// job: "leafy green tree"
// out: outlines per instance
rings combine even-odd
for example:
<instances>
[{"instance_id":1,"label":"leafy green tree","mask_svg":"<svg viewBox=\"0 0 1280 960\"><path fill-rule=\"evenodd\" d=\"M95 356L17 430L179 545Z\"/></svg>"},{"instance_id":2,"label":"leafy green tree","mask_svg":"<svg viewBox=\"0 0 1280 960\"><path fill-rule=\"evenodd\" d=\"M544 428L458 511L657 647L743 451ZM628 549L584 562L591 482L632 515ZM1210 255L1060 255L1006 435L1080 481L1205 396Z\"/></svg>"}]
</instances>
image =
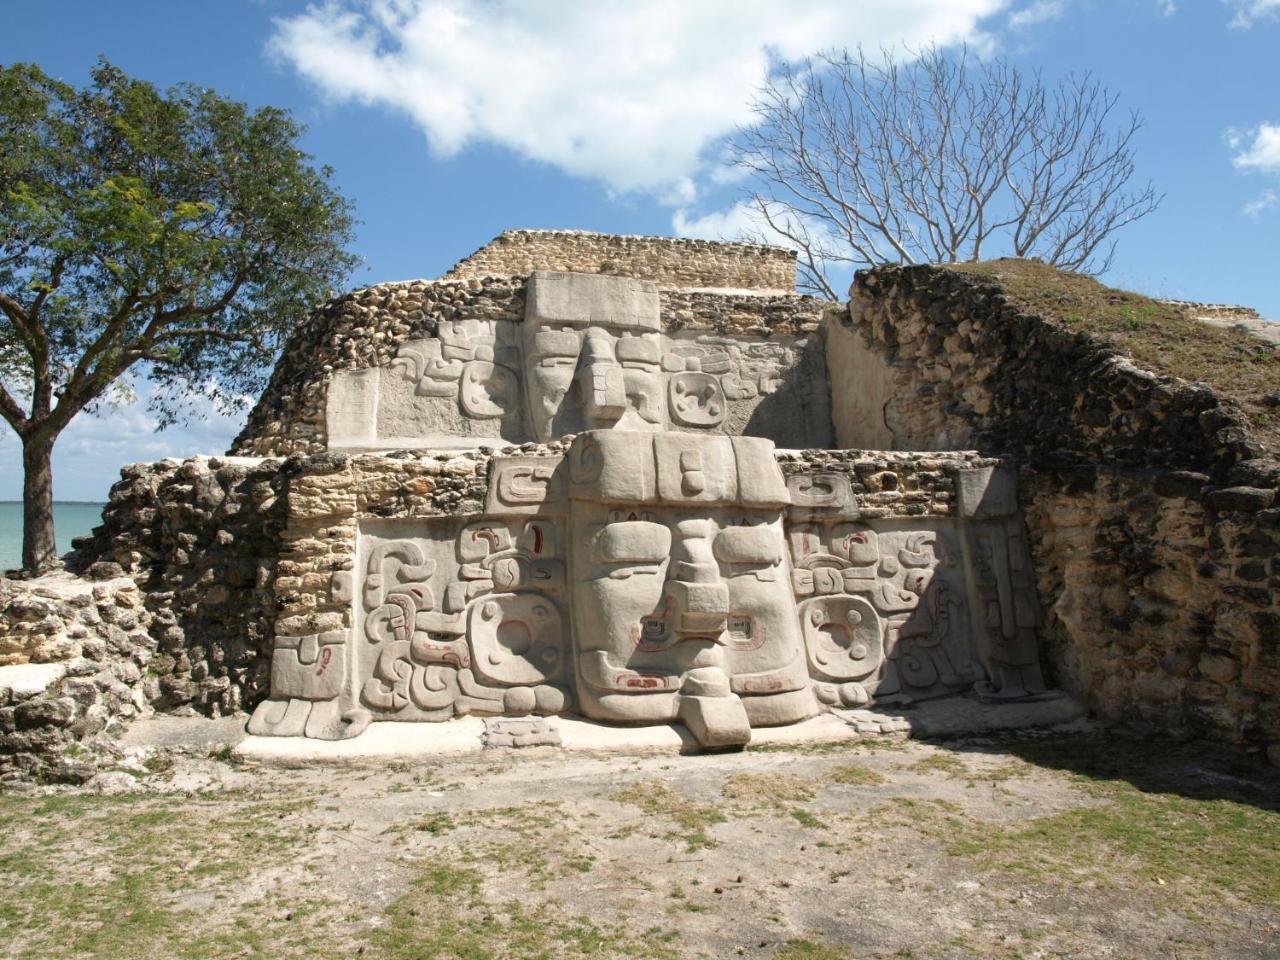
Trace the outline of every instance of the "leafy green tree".
<instances>
[{"instance_id":1,"label":"leafy green tree","mask_svg":"<svg viewBox=\"0 0 1280 960\"><path fill-rule=\"evenodd\" d=\"M24 476L23 569L36 573L55 564L51 455L57 436L78 413L108 405L127 371L143 373L157 386L152 402L163 426L175 422L198 396L227 404L259 388L284 338L314 302L325 297L348 275L356 260L345 250L353 231L352 205L331 186L332 170L314 167L296 144L304 129L282 109L254 109L207 89L186 84L164 92L100 60L84 90L53 79L33 64L0 66L0 413L21 439Z\"/></svg>"}]
</instances>

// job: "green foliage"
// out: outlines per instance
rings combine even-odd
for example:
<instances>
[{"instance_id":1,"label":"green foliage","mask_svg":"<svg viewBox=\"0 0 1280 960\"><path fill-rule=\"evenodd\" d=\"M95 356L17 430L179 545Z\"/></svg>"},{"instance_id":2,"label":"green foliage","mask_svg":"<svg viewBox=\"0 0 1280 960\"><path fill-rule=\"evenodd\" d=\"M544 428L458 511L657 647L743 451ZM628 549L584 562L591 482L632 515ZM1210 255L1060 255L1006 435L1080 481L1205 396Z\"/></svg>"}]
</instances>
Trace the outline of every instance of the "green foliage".
<instances>
[{"instance_id":1,"label":"green foliage","mask_svg":"<svg viewBox=\"0 0 1280 960\"><path fill-rule=\"evenodd\" d=\"M354 229L350 205L331 185L331 170L315 168L295 144L304 130L282 109L250 107L189 84L163 92L102 60L83 91L51 78L32 64L0 67L0 377L6 387L0 410L19 433L35 429L55 435L81 409L93 406L119 376L137 364L162 387L155 405L163 424L176 420L194 392L227 402L258 389L286 334L346 277L355 261L344 249Z\"/></svg>"}]
</instances>

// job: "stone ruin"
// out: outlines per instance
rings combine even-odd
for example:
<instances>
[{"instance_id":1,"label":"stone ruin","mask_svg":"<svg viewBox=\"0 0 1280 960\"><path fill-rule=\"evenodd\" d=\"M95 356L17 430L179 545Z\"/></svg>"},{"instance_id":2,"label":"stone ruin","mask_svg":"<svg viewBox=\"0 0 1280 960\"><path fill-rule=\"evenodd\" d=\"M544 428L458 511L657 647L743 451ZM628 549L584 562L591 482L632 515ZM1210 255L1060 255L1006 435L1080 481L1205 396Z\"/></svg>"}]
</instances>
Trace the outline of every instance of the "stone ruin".
<instances>
[{"instance_id":1,"label":"stone ruin","mask_svg":"<svg viewBox=\"0 0 1280 960\"><path fill-rule=\"evenodd\" d=\"M97 528L68 559L70 572L31 581L0 581L0 780L89 780L128 722L153 713L214 716L248 713L253 734L331 739L356 737L373 721L440 721L482 715L488 744L553 742L559 713L614 725L681 724L702 748L740 747L756 728L832 713L856 730L929 730L918 702L951 696L938 710L1052 698L1045 677L1102 721L1164 736L1206 736L1280 761L1280 466L1238 404L1208 386L1151 372L1088 333L1050 321L1009 298L998 281L930 265L860 271L843 305L796 294L794 254L754 245L557 231L507 231L437 280L379 284L334 298L297 329L229 455L127 465ZM988 709L1004 719L1071 703Z\"/></svg>"},{"instance_id":2,"label":"stone ruin","mask_svg":"<svg viewBox=\"0 0 1280 960\"><path fill-rule=\"evenodd\" d=\"M327 453L391 455L393 451L490 451L483 497L446 515L385 518L352 498L344 523L352 532L330 589L344 609L330 630L290 617L271 654L270 693L248 721L250 734L340 739L358 735L373 721L438 721L469 714L521 717L572 713L613 725L681 723L704 749L741 746L755 727L795 723L821 712L973 692L988 700L1021 700L1045 694L1037 650L1038 607L1012 471L996 461L946 453L920 465L916 491L899 489L897 476L853 451L837 450L820 303L798 300L804 318L778 333L766 314L777 298L729 292L713 271L701 278L701 308L716 314L732 304L736 329L690 329L662 296L663 280L596 272L538 269L526 277L522 316L441 318L431 336L406 336L385 362L330 374L324 406L323 435ZM278 441L292 432L287 417L272 434Z\"/></svg>"}]
</instances>

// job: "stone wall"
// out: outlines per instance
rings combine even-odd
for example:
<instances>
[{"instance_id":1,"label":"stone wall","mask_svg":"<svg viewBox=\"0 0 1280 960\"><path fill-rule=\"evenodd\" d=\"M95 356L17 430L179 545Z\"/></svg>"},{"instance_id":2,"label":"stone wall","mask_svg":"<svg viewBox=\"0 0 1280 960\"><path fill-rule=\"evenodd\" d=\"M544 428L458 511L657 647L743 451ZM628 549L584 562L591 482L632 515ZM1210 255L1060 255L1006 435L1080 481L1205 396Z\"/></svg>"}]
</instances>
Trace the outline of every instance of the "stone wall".
<instances>
[{"instance_id":1,"label":"stone wall","mask_svg":"<svg viewBox=\"0 0 1280 960\"><path fill-rule=\"evenodd\" d=\"M886 268L859 273L851 290L850 310L840 323L829 323L827 341L838 446L908 449L978 448L1010 453L1042 463L1104 462L1117 466L1199 469L1222 481L1235 464L1261 457L1265 450L1251 437L1244 412L1208 387L1145 371L1092 337L1018 311L996 287L960 273L932 267Z\"/></svg>"},{"instance_id":2,"label":"stone wall","mask_svg":"<svg viewBox=\"0 0 1280 960\"><path fill-rule=\"evenodd\" d=\"M196 458L129 465L123 471L123 479L112 488L102 527L96 528L92 542L80 545L81 554L99 568L113 564L136 580L142 592L155 654L148 667L158 686L151 700L158 709L219 715L250 707L265 691L268 681L266 661L274 631L276 604L273 585L285 519L286 463L280 459Z\"/></svg>"},{"instance_id":3,"label":"stone wall","mask_svg":"<svg viewBox=\"0 0 1280 960\"><path fill-rule=\"evenodd\" d=\"M793 251L761 245L663 237L620 236L582 231L508 230L455 266L444 279L466 279L496 276L527 276L536 270L613 274L654 281L661 287L674 289L713 288L791 292L796 289L796 256Z\"/></svg>"},{"instance_id":4,"label":"stone wall","mask_svg":"<svg viewBox=\"0 0 1280 960\"><path fill-rule=\"evenodd\" d=\"M151 670L155 646L149 630L151 619L140 590L131 578L122 577L100 582L57 573L33 582L0 581L0 650L4 650L0 675L0 783L18 780L83 781L95 773L94 765L78 760L68 748L111 732L128 719L149 713L160 688Z\"/></svg>"},{"instance_id":5,"label":"stone wall","mask_svg":"<svg viewBox=\"0 0 1280 960\"><path fill-rule=\"evenodd\" d=\"M857 275L847 316L826 329L838 444L882 445L908 449L973 446L987 452L1013 454L1024 463L1020 485L1042 599L1048 607L1044 633L1057 681L1105 717L1157 726L1165 731L1208 735L1268 752L1280 763L1280 510L1277 506L1280 466L1253 437L1241 409L1207 386L1151 374L1094 339L1015 309L996 287L942 268L883 268Z\"/></svg>"},{"instance_id":6,"label":"stone wall","mask_svg":"<svg viewBox=\"0 0 1280 960\"><path fill-rule=\"evenodd\" d=\"M1273 762L1280 763L1280 610L1276 602L1280 569L1280 508L1256 509L1263 496L1249 497L1230 490L1213 492L1202 473L1120 471L1097 465L1069 470L1023 471L1022 482L1041 595L1047 604L1049 656L1061 678L1103 718L1147 729L1212 737L1252 749L1267 749ZM1280 467L1272 477L1280 485Z\"/></svg>"}]
</instances>

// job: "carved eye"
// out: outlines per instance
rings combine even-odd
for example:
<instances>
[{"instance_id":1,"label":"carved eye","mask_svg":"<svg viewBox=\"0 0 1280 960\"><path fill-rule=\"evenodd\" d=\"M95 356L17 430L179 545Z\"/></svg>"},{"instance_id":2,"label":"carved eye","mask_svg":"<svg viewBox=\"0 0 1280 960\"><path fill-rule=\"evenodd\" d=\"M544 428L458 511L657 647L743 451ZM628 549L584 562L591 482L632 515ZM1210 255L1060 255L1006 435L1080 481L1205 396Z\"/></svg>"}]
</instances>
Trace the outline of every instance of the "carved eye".
<instances>
[{"instance_id":1,"label":"carved eye","mask_svg":"<svg viewBox=\"0 0 1280 960\"><path fill-rule=\"evenodd\" d=\"M669 556L671 545L671 532L665 525L637 520L629 520L611 523L597 534L594 543L594 555L599 562L643 564L660 563Z\"/></svg>"}]
</instances>

